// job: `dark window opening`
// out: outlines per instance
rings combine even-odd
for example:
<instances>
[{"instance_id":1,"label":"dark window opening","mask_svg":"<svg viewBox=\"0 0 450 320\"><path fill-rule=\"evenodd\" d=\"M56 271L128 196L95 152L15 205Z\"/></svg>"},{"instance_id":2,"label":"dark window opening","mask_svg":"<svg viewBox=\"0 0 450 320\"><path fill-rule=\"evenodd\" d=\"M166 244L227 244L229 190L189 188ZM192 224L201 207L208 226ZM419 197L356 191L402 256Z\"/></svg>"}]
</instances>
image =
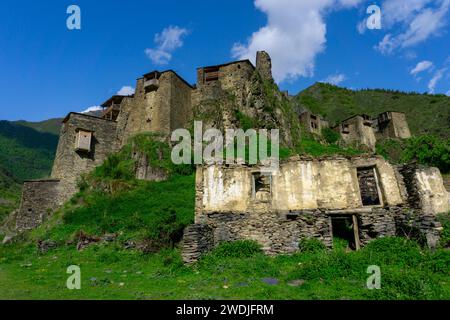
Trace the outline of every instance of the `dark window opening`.
<instances>
[{"instance_id":1,"label":"dark window opening","mask_svg":"<svg viewBox=\"0 0 450 320\"><path fill-rule=\"evenodd\" d=\"M336 216L331 218L333 243L333 248L339 248L347 250L359 250L360 246L358 220L355 215L348 215L346 216Z\"/></svg>"},{"instance_id":2,"label":"dark window opening","mask_svg":"<svg viewBox=\"0 0 450 320\"><path fill-rule=\"evenodd\" d=\"M259 173L255 173L252 175L253 193L253 198L260 201L270 201L271 195L271 185L272 181L271 176L272 175L263 173L257 172Z\"/></svg>"},{"instance_id":3,"label":"dark window opening","mask_svg":"<svg viewBox=\"0 0 450 320\"><path fill-rule=\"evenodd\" d=\"M349 126L348 124L342 124L341 129L342 129L342 133L346 133L344 134L350 133Z\"/></svg>"},{"instance_id":4,"label":"dark window opening","mask_svg":"<svg viewBox=\"0 0 450 320\"><path fill-rule=\"evenodd\" d=\"M380 205L381 201L378 189L378 183L374 166L369 168L357 168L357 174L361 195L362 202L363 206L369 206Z\"/></svg>"}]
</instances>

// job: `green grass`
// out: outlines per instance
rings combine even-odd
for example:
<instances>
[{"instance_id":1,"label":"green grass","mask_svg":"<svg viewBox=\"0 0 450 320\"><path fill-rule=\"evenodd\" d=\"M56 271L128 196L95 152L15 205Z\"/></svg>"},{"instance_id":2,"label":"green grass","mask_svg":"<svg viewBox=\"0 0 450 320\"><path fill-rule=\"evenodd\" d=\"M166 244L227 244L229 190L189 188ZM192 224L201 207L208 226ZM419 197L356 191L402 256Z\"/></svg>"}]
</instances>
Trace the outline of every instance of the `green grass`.
<instances>
[{"instance_id":1,"label":"green grass","mask_svg":"<svg viewBox=\"0 0 450 320\"><path fill-rule=\"evenodd\" d=\"M121 191L116 194L111 195L97 188L82 191L72 199L71 203L54 216L53 221L32 232L31 239L49 239L60 243L64 243L69 240L78 232L82 231L89 234L99 236L110 233L119 234L119 240L135 240L158 239L164 232L173 233L178 233L186 226L193 223L194 202L195 194L195 177L191 176L173 176L168 181L160 182L132 181L121 181L126 191Z\"/></svg>"},{"instance_id":2,"label":"green grass","mask_svg":"<svg viewBox=\"0 0 450 320\"><path fill-rule=\"evenodd\" d=\"M449 273L450 253L446 250L439 250L433 253L422 249L416 244L400 238L385 238L373 242L362 251L346 253L341 247L332 251L318 250L287 256L269 257L255 251L237 256L225 252L235 252L241 245L234 247L227 244L228 248L220 247L192 267L182 265L179 249L169 249L153 254L144 254L138 251L122 249L119 244L93 245L82 251L77 251L71 246L63 246L45 253L39 253L34 245L16 245L0 248L0 299L315 299L450 299ZM73 291L66 289L66 270L69 265L81 266L82 289ZM381 269L381 290L366 289L367 268L371 265L378 265ZM267 278L276 279L279 284L271 285L263 282ZM296 287L288 284L299 279L303 284Z\"/></svg>"}]
</instances>

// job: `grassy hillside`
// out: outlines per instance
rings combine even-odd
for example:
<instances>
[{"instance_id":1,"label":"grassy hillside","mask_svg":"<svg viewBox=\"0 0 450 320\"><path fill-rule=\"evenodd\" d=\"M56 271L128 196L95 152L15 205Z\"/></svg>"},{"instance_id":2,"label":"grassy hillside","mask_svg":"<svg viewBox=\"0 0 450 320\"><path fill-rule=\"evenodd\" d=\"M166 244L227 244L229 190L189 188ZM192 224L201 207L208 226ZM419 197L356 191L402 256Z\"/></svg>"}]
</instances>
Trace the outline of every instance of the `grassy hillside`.
<instances>
[{"instance_id":1,"label":"grassy hillside","mask_svg":"<svg viewBox=\"0 0 450 320\"><path fill-rule=\"evenodd\" d=\"M385 111L398 111L406 113L407 119L413 135L432 134L446 138L450 137L450 97L443 95L434 95L411 93L405 93L396 91L382 90L366 90L354 91L323 83L317 83L298 94L294 99L299 107L305 107L316 113L320 114L328 119L334 124L352 115L364 113L374 116Z\"/></svg>"},{"instance_id":2,"label":"grassy hillside","mask_svg":"<svg viewBox=\"0 0 450 320\"><path fill-rule=\"evenodd\" d=\"M55 135L59 135L60 127L61 129L62 118L55 118L51 119L38 122L30 122L22 120L12 122L17 125L31 128L43 133L50 133Z\"/></svg>"},{"instance_id":3,"label":"grassy hillside","mask_svg":"<svg viewBox=\"0 0 450 320\"><path fill-rule=\"evenodd\" d=\"M58 136L50 133L40 132L32 128L5 121L0 121L0 148L2 151L0 154L0 167L2 167L13 176L16 180L20 182L24 180L42 178L48 176L50 173L58 141Z\"/></svg>"}]
</instances>

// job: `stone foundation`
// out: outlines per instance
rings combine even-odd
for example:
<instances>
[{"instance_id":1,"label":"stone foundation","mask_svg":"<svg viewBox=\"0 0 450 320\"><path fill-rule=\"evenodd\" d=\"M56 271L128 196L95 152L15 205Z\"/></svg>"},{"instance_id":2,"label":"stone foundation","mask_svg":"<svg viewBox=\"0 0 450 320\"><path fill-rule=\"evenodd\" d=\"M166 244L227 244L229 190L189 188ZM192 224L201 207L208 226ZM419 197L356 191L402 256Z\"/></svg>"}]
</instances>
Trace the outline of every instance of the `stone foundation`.
<instances>
[{"instance_id":1,"label":"stone foundation","mask_svg":"<svg viewBox=\"0 0 450 320\"><path fill-rule=\"evenodd\" d=\"M440 225L433 215L424 215L417 211L401 207L372 207L374 208L347 210L320 210L282 213L267 212L227 213L206 213L201 223L192 225L186 228L181 246L183 259L186 263L194 263L204 254L223 242L242 240L253 240L260 244L264 252L269 255L282 254L291 254L298 251L300 240L314 238L319 240L328 248L333 248L333 241L332 218L337 216L356 217L359 246L363 247L376 238L399 236L407 236L415 239L431 248L435 248L439 239Z\"/></svg>"},{"instance_id":2,"label":"stone foundation","mask_svg":"<svg viewBox=\"0 0 450 320\"><path fill-rule=\"evenodd\" d=\"M183 249L183 261L188 264L197 261L201 256L203 254L211 250L214 246L214 242L213 231L209 226L200 224L195 224L187 227L184 231L183 240L181 245Z\"/></svg>"}]
</instances>

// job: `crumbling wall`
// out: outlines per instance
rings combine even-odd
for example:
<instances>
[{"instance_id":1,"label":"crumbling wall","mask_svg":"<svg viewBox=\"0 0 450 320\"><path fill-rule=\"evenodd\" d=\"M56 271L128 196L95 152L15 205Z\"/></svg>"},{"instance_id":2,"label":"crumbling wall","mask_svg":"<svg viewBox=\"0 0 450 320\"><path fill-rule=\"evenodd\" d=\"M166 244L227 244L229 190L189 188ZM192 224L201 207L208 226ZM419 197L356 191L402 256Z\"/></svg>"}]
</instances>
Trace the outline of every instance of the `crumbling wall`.
<instances>
[{"instance_id":1,"label":"crumbling wall","mask_svg":"<svg viewBox=\"0 0 450 320\"><path fill-rule=\"evenodd\" d=\"M182 257L184 262L189 264L195 262L205 253L211 250L214 246L214 238L212 229L208 225L198 224L194 224L189 226L184 230L183 239L181 243L182 251Z\"/></svg>"},{"instance_id":2,"label":"crumbling wall","mask_svg":"<svg viewBox=\"0 0 450 320\"><path fill-rule=\"evenodd\" d=\"M271 58L267 52L263 51L259 51L257 52L256 63L256 69L264 80L268 81L273 81L272 72L272 63Z\"/></svg>"},{"instance_id":3,"label":"crumbling wall","mask_svg":"<svg viewBox=\"0 0 450 320\"><path fill-rule=\"evenodd\" d=\"M322 129L327 128L329 127L329 123L317 115L315 115L308 111L306 111L299 115L299 120L303 127L308 132L321 136L322 132Z\"/></svg>"},{"instance_id":4,"label":"crumbling wall","mask_svg":"<svg viewBox=\"0 0 450 320\"><path fill-rule=\"evenodd\" d=\"M376 135L380 139L395 138L406 139L411 137L411 133L406 119L406 114L399 112L387 112L379 115L378 120L378 130Z\"/></svg>"},{"instance_id":5,"label":"crumbling wall","mask_svg":"<svg viewBox=\"0 0 450 320\"><path fill-rule=\"evenodd\" d=\"M357 216L360 242L362 246L366 245L369 242L374 239L381 237L391 237L396 235L396 223L395 221L396 211L388 208L374 208L370 210L365 212L359 212Z\"/></svg>"},{"instance_id":6,"label":"crumbling wall","mask_svg":"<svg viewBox=\"0 0 450 320\"><path fill-rule=\"evenodd\" d=\"M397 205L403 203L401 192L393 166L380 157L347 159L342 157L325 157L321 159L314 159L307 157L294 157L280 163L280 169L272 174L271 202L262 204L271 210L295 210L359 208L363 206L357 176L357 168L367 166L376 168L382 200L382 205ZM209 212L220 211L247 212L256 205L252 193L252 173L259 170L257 168L236 165L224 166L213 165L204 167L199 173L203 178L202 204L203 210Z\"/></svg>"},{"instance_id":7,"label":"crumbling wall","mask_svg":"<svg viewBox=\"0 0 450 320\"><path fill-rule=\"evenodd\" d=\"M376 144L376 139L374 130L372 126L373 125L365 124L365 119L361 116L355 116L343 122L342 125L348 125L348 133L343 132L341 128L341 134L343 140L348 144L355 144L361 146L365 146L374 152ZM342 128L342 126L337 127Z\"/></svg>"},{"instance_id":8,"label":"crumbling wall","mask_svg":"<svg viewBox=\"0 0 450 320\"><path fill-rule=\"evenodd\" d=\"M318 158L296 156L280 162L280 170L270 173L270 186L262 189L269 193L269 197L258 197L255 185L257 177L264 173L263 169L254 166L236 165L207 165L197 168L196 183L196 210L195 223L204 226L210 226L214 245L218 245L221 241L253 240L262 245L264 251L269 254L297 252L300 238L317 238L328 247L332 247L332 217L351 217L356 220L357 226L353 226L359 237L359 244L363 246L373 239L404 234L405 229L417 230L412 236L432 248L436 246L441 228L434 213L442 203L442 197L437 201L431 194L442 195L444 187L435 169L425 169L419 170L413 166L395 167L379 156L369 157L362 156L347 158L337 156ZM361 190L358 178L358 169L372 170L371 183L376 184L380 201L379 205L364 206L361 197Z\"/></svg>"},{"instance_id":9,"label":"crumbling wall","mask_svg":"<svg viewBox=\"0 0 450 320\"><path fill-rule=\"evenodd\" d=\"M399 169L403 176L408 194L408 200L409 206L420 210L425 214L435 215L439 213L444 213L450 211L449 193L446 190L439 169L420 166L416 164L409 165L405 165Z\"/></svg>"},{"instance_id":10,"label":"crumbling wall","mask_svg":"<svg viewBox=\"0 0 450 320\"><path fill-rule=\"evenodd\" d=\"M40 181L28 181L23 184L21 201L16 220L16 228L19 232L35 228L48 218L58 207L62 205L65 199L65 196L60 188L60 180L42 180Z\"/></svg>"},{"instance_id":11,"label":"crumbling wall","mask_svg":"<svg viewBox=\"0 0 450 320\"><path fill-rule=\"evenodd\" d=\"M133 153L133 158L135 161L135 175L136 179L140 180L155 181L162 181L167 180L169 175L167 171L161 168L156 167L151 165L151 160L148 155L142 152L137 151Z\"/></svg>"}]
</instances>

